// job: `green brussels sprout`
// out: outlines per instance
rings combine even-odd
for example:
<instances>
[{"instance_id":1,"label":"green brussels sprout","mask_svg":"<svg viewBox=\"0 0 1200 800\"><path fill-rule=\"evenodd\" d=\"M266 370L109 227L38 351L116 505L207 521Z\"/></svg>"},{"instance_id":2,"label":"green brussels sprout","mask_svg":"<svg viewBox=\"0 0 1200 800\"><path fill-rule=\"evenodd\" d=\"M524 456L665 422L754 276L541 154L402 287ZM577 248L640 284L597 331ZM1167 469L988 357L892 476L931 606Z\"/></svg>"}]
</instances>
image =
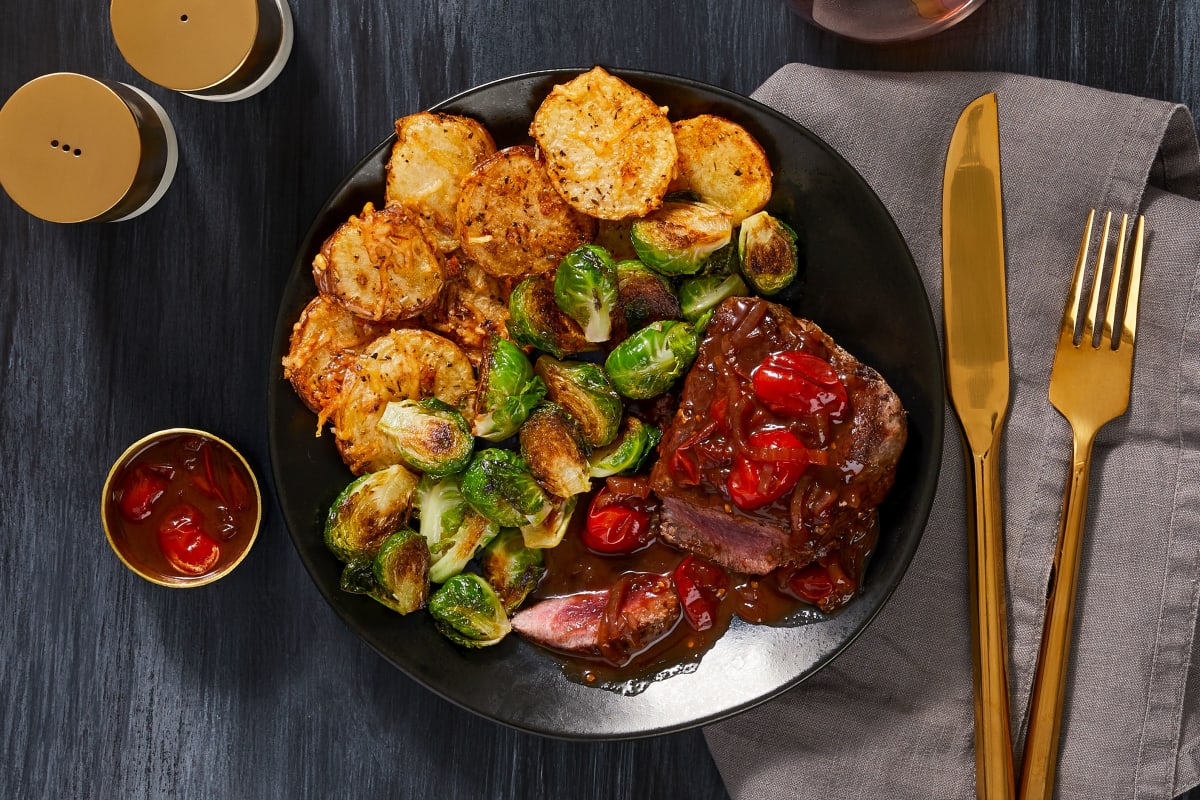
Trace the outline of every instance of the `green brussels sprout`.
<instances>
[{"instance_id":1,"label":"green brussels sprout","mask_svg":"<svg viewBox=\"0 0 1200 800\"><path fill-rule=\"evenodd\" d=\"M681 318L680 303L667 280L637 260L627 260L616 264L618 288L618 309L615 314L613 340L621 340L630 333L655 321Z\"/></svg>"},{"instance_id":2,"label":"green brussels sprout","mask_svg":"<svg viewBox=\"0 0 1200 800\"><path fill-rule=\"evenodd\" d=\"M599 349L598 345L587 341L580 326L560 309L556 302L553 283L545 276L529 277L516 286L510 296L509 307L510 317L506 324L509 334L516 343L554 354L558 359L570 354Z\"/></svg>"},{"instance_id":3,"label":"green brussels sprout","mask_svg":"<svg viewBox=\"0 0 1200 800\"><path fill-rule=\"evenodd\" d=\"M605 366L612 383L620 394L633 399L646 399L655 397L667 391L679 376L689 368L697 354L699 339L693 326L685 322L666 321L653 323L630 336L613 350L606 359Z\"/></svg>"},{"instance_id":4,"label":"green brussels sprout","mask_svg":"<svg viewBox=\"0 0 1200 800\"><path fill-rule=\"evenodd\" d=\"M552 511L549 498L530 472L528 465L520 456L509 450L490 448L478 452L462 477L462 493L472 508L480 514L503 527L518 527L539 522Z\"/></svg>"},{"instance_id":5,"label":"green brussels sprout","mask_svg":"<svg viewBox=\"0 0 1200 800\"><path fill-rule=\"evenodd\" d=\"M731 238L730 242L712 254L706 262L701 274L708 276L736 274L740 269L740 263L738 257L737 243Z\"/></svg>"},{"instance_id":6,"label":"green brussels sprout","mask_svg":"<svg viewBox=\"0 0 1200 800\"><path fill-rule=\"evenodd\" d=\"M341 590L348 593L370 595L376 591L378 587L374 575L374 558L360 558L346 563L341 574L339 586Z\"/></svg>"},{"instance_id":7,"label":"green brussels sprout","mask_svg":"<svg viewBox=\"0 0 1200 800\"><path fill-rule=\"evenodd\" d=\"M582 245L563 258L557 269L554 280L554 294L557 305L563 312L582 327L584 338L589 342L605 342L611 337L611 321L618 302L617 281L613 260L607 251L597 245Z\"/></svg>"},{"instance_id":8,"label":"green brussels sprout","mask_svg":"<svg viewBox=\"0 0 1200 800\"><path fill-rule=\"evenodd\" d=\"M706 326L708 319L706 315L724 300L730 297L747 295L749 290L741 275L736 272L725 276L715 275L689 278L680 284L679 295L683 318L701 329L697 322L703 318Z\"/></svg>"},{"instance_id":9,"label":"green brussels sprout","mask_svg":"<svg viewBox=\"0 0 1200 800\"><path fill-rule=\"evenodd\" d=\"M793 280L798 270L798 258L797 235L791 227L764 211L747 218L741 224L738 241L738 250L742 273L750 285L761 294L770 295L779 292Z\"/></svg>"},{"instance_id":10,"label":"green brussels sprout","mask_svg":"<svg viewBox=\"0 0 1200 800\"><path fill-rule=\"evenodd\" d=\"M571 518L577 506L578 494L566 498L550 497L550 512L538 522L523 526L520 529L526 547L537 549L545 549L557 546L562 540L569 526Z\"/></svg>"},{"instance_id":11,"label":"green brussels sprout","mask_svg":"<svg viewBox=\"0 0 1200 800\"><path fill-rule=\"evenodd\" d=\"M496 592L507 612L511 614L522 604L528 595L537 585L546 571L542 550L526 547L521 530L513 528L505 528L481 551L480 560L482 575Z\"/></svg>"},{"instance_id":12,"label":"green brussels sprout","mask_svg":"<svg viewBox=\"0 0 1200 800\"><path fill-rule=\"evenodd\" d=\"M429 600L428 608L438 630L451 641L464 647L475 648L490 646L499 642L512 630L504 605L492 587L481 576L471 573L462 573L451 578L436 591Z\"/></svg>"},{"instance_id":13,"label":"green brussels sprout","mask_svg":"<svg viewBox=\"0 0 1200 800\"><path fill-rule=\"evenodd\" d=\"M368 562L374 558L384 540L407 523L411 510L414 493L418 484L418 477L400 464L358 477L337 496L329 511L323 533L325 545L340 560L347 563L364 559Z\"/></svg>"},{"instance_id":14,"label":"green brussels sprout","mask_svg":"<svg viewBox=\"0 0 1200 800\"><path fill-rule=\"evenodd\" d=\"M591 487L586 447L577 423L564 409L552 403L547 403L538 407L520 429L519 437L520 451L535 478L548 492L559 497L567 497L589 491Z\"/></svg>"},{"instance_id":15,"label":"green brussels sprout","mask_svg":"<svg viewBox=\"0 0 1200 800\"><path fill-rule=\"evenodd\" d=\"M600 447L608 444L616 437L623 414L623 404L612 382L599 365L588 362L562 361L543 354L535 363L535 371L546 385L548 399L568 412L579 425L585 443L590 447Z\"/></svg>"},{"instance_id":16,"label":"green brussels sprout","mask_svg":"<svg viewBox=\"0 0 1200 800\"><path fill-rule=\"evenodd\" d=\"M410 529L402 529L385 539L373 563L373 572L377 588L369 596L398 613L405 614L425 607L429 591L430 552L422 536Z\"/></svg>"},{"instance_id":17,"label":"green brussels sprout","mask_svg":"<svg viewBox=\"0 0 1200 800\"><path fill-rule=\"evenodd\" d=\"M532 365L524 352L509 340L498 336L492 336L480 362L477 398L477 413L473 429L475 435L497 443L514 435L533 409L540 403L546 392L542 380L534 375Z\"/></svg>"},{"instance_id":18,"label":"green brussels sprout","mask_svg":"<svg viewBox=\"0 0 1200 800\"><path fill-rule=\"evenodd\" d=\"M406 399L388 403L377 423L378 429L391 437L405 462L413 468L436 476L462 471L470 460L474 445L474 438L470 427L457 409L435 397L416 401Z\"/></svg>"},{"instance_id":19,"label":"green brussels sprout","mask_svg":"<svg viewBox=\"0 0 1200 800\"><path fill-rule=\"evenodd\" d=\"M640 260L648 266L664 275L691 275L699 271L711 255L730 242L732 234L732 218L727 212L712 205L696 202L673 202L663 204L660 208L633 222L631 226L631 240Z\"/></svg>"},{"instance_id":20,"label":"green brussels sprout","mask_svg":"<svg viewBox=\"0 0 1200 800\"><path fill-rule=\"evenodd\" d=\"M654 451L662 437L662 430L633 416L627 416L619 435L611 444L592 453L589 459L590 477L601 478L623 473L637 472L650 454Z\"/></svg>"},{"instance_id":21,"label":"green brussels sprout","mask_svg":"<svg viewBox=\"0 0 1200 800\"><path fill-rule=\"evenodd\" d=\"M447 476L439 479L427 475L421 480L416 493L416 504L420 518L420 533L425 539L431 554L429 577L434 583L443 583L450 577L462 571L480 548L486 545L499 532L499 526L476 512L470 507L462 493L460 476Z\"/></svg>"}]
</instances>

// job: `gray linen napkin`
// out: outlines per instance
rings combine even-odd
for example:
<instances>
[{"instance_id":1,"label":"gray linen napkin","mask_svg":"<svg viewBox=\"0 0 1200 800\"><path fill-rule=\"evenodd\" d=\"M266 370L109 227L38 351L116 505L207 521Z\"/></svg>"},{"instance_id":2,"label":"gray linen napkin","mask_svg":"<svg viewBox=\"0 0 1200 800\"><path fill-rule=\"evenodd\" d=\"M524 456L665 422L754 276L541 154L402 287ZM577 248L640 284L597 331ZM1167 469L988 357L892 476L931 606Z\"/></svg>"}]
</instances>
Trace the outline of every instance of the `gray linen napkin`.
<instances>
[{"instance_id":1,"label":"gray linen napkin","mask_svg":"<svg viewBox=\"0 0 1200 800\"><path fill-rule=\"evenodd\" d=\"M857 74L790 64L771 77L753 96L803 123L844 155L864 176L894 216L915 257L940 326L941 292L940 210L943 163L954 123L966 103L988 90L998 92L1007 240L1013 388L1002 475L1006 521L1013 729L1020 751L1070 450L1070 427L1048 403L1047 389L1061 313L1087 211L1092 206L1147 214L1148 239L1130 411L1102 430L1096 443L1058 782L1059 796L1069 798L1169 798L1200 782L1200 653L1193 649L1197 621L1200 518L1200 163L1192 118L1181 106L1012 74ZM940 485L919 552L890 603L855 644L823 671L775 701L705 730L712 753L733 798L973 798L972 652L968 626L964 470L956 421L948 411Z\"/></svg>"}]
</instances>

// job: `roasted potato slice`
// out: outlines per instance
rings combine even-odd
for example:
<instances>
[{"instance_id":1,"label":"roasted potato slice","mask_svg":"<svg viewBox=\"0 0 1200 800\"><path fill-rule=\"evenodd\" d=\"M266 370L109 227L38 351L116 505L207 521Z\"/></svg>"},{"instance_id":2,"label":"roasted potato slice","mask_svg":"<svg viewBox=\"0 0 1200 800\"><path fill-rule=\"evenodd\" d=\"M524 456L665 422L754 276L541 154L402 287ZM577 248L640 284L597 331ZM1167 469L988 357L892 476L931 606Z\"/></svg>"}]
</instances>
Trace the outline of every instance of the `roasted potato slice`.
<instances>
[{"instance_id":1,"label":"roasted potato slice","mask_svg":"<svg viewBox=\"0 0 1200 800\"><path fill-rule=\"evenodd\" d=\"M557 191L575 208L600 219L617 220L632 216L641 216L659 207L674 173L677 156L675 139L667 115L648 96L598 66L568 82L555 86L536 112L529 132L546 156L547 167Z\"/></svg>"},{"instance_id":2,"label":"roasted potato slice","mask_svg":"<svg viewBox=\"0 0 1200 800\"><path fill-rule=\"evenodd\" d=\"M478 265L466 259L453 256L447 259L446 282L438 301L426 312L422 319L426 327L451 339L460 346L477 367L491 335L507 337L506 323L509 318L508 298L510 291L507 280L491 276Z\"/></svg>"},{"instance_id":3,"label":"roasted potato slice","mask_svg":"<svg viewBox=\"0 0 1200 800\"><path fill-rule=\"evenodd\" d=\"M396 140L386 170L386 199L388 204L406 205L418 211L433 232L439 248L444 253L453 252L459 245L456 228L456 210L462 182L478 162L497 151L490 133L477 121L466 117L428 112L422 112L397 119L395 123Z\"/></svg>"},{"instance_id":4,"label":"roasted potato slice","mask_svg":"<svg viewBox=\"0 0 1200 800\"><path fill-rule=\"evenodd\" d=\"M335 301L319 295L307 305L294 325L288 353L282 360L284 375L306 406L318 415L320 424L328 414L331 403L340 391L346 369L363 347L388 331L387 326L360 318Z\"/></svg>"},{"instance_id":5,"label":"roasted potato slice","mask_svg":"<svg viewBox=\"0 0 1200 800\"><path fill-rule=\"evenodd\" d=\"M433 397L461 410L467 420L473 419L475 377L470 361L456 344L436 334L424 330L403 329L393 331L378 338L361 352L347 370L342 391L334 404L332 415L333 429L342 458L355 475L404 462L391 437L379 430L376 424L390 401L407 399L416 400Z\"/></svg>"},{"instance_id":6,"label":"roasted potato slice","mask_svg":"<svg viewBox=\"0 0 1200 800\"><path fill-rule=\"evenodd\" d=\"M432 236L416 211L397 204L378 211L368 202L360 215L352 216L327 238L313 262L314 279L319 291L341 303L355 314L372 321L394 321L414 317L434 303L443 283L442 257Z\"/></svg>"},{"instance_id":7,"label":"roasted potato slice","mask_svg":"<svg viewBox=\"0 0 1200 800\"><path fill-rule=\"evenodd\" d=\"M544 164L532 146L522 145L501 150L478 164L463 182L457 210L458 230L462 251L491 275L502 277L536 275L555 269L562 257L581 244L592 241L597 221L571 208L554 190Z\"/></svg>"},{"instance_id":8,"label":"roasted potato slice","mask_svg":"<svg viewBox=\"0 0 1200 800\"><path fill-rule=\"evenodd\" d=\"M705 201L721 207L730 213L734 227L747 217L763 209L772 195L772 170L764 149L745 128L725 118L712 115L701 115L696 117L675 122L672 127L678 151L675 179L670 184L670 191L690 190L696 192Z\"/></svg>"}]
</instances>

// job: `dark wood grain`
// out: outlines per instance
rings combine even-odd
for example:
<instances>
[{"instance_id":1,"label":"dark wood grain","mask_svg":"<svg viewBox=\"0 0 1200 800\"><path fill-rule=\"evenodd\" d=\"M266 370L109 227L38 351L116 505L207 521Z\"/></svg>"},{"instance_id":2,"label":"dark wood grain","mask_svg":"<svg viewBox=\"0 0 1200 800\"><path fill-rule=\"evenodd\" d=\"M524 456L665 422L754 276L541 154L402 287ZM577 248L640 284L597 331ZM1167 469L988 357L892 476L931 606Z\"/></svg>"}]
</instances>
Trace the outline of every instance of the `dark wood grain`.
<instances>
[{"instance_id":1,"label":"dark wood grain","mask_svg":"<svg viewBox=\"0 0 1200 800\"><path fill-rule=\"evenodd\" d=\"M412 683L359 642L325 605L304 572L270 500L262 536L247 561L223 582L199 591L170 591L142 582L123 569L104 542L97 507L106 468L130 441L159 428L185 424L210 430L240 446L270 490L264 407L270 339L281 289L303 231L339 178L390 130L393 119L478 83L529 70L596 63L677 73L748 94L778 66L793 60L846 68L1012 70L1196 105L1200 97L1200 6L1193 2L1119 3L1112 0L993 0L962 25L923 43L875 48L842 41L806 26L778 0L558 3L293 1L297 45L287 69L269 91L239 104L204 103L152 86L126 66L110 36L105 3L6 0L0 34L0 98L43 73L66 70L130 82L160 99L178 128L182 162L172 189L159 207L133 222L62 227L37 221L0 198L0 357L2 361L0 479L0 796L13 798L272 797L722 798L726 795L699 731L628 743L564 743L515 732L465 713Z\"/></svg>"}]
</instances>

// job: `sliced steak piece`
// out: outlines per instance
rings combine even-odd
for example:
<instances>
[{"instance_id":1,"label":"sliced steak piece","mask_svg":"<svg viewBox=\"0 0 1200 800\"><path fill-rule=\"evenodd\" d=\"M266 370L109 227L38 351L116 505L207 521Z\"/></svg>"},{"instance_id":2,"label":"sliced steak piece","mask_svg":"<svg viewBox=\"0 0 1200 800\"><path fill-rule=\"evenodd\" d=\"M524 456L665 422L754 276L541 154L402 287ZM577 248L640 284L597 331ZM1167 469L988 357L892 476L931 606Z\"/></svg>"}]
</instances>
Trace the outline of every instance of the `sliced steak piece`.
<instances>
[{"instance_id":1,"label":"sliced steak piece","mask_svg":"<svg viewBox=\"0 0 1200 800\"><path fill-rule=\"evenodd\" d=\"M892 487L897 463L906 440L906 416L899 399L878 372L856 359L811 321L795 317L785 307L757 298L730 298L717 308L684 386L680 404L659 449L662 456L651 473L651 486L663 503L660 535L667 541L738 572L761 575L780 567L801 567L834 554L857 583L875 537L863 532L876 526L875 509ZM825 414L787 414L765 407L754 394L752 375L767 356L796 350L821 359L832 367L847 392L847 408L839 418ZM729 472L738 454L746 455L751 431L785 428L802 441L811 461L796 485L777 500L751 511L735 506L728 489Z\"/></svg>"},{"instance_id":2,"label":"sliced steak piece","mask_svg":"<svg viewBox=\"0 0 1200 800\"><path fill-rule=\"evenodd\" d=\"M680 617L678 598L668 576L645 573L625 574L611 589L583 592L546 599L520 611L512 619L513 630L537 644L557 651L602 658L617 666L623 666L671 630Z\"/></svg>"}]
</instances>

